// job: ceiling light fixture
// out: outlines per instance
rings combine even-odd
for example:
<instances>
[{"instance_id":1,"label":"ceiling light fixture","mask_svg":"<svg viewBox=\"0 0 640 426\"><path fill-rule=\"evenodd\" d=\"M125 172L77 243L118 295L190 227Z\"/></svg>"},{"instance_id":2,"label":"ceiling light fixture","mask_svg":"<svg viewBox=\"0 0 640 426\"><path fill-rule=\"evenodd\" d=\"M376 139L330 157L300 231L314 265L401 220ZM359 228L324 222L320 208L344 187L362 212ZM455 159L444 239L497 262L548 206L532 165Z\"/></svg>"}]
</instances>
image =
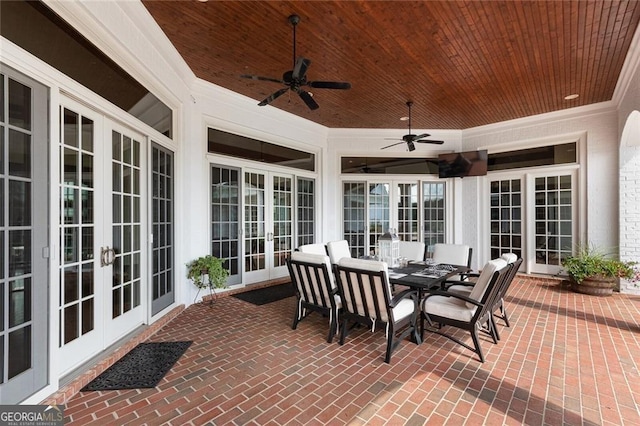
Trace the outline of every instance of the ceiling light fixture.
<instances>
[{"instance_id":1,"label":"ceiling light fixture","mask_svg":"<svg viewBox=\"0 0 640 426\"><path fill-rule=\"evenodd\" d=\"M400 121L408 121L409 119L409 117L408 116L404 116L400 118Z\"/></svg>"},{"instance_id":2,"label":"ceiling light fixture","mask_svg":"<svg viewBox=\"0 0 640 426\"><path fill-rule=\"evenodd\" d=\"M568 95L563 98L566 100L573 100L579 97L579 94L570 94L572 95Z\"/></svg>"}]
</instances>

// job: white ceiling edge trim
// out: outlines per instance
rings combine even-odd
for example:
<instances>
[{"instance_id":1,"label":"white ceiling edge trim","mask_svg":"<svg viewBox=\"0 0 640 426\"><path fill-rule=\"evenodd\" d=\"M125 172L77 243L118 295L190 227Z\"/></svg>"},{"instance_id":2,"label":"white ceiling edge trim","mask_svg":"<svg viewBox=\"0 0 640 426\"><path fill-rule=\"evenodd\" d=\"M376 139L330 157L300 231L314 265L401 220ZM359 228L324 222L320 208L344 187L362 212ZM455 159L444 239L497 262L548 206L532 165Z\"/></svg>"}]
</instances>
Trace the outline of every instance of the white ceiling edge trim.
<instances>
[{"instance_id":1,"label":"white ceiling edge trim","mask_svg":"<svg viewBox=\"0 0 640 426\"><path fill-rule=\"evenodd\" d=\"M464 138L496 132L525 127L531 127L552 122L569 120L577 118L584 118L585 116L613 112L617 111L617 104L612 101L607 101L599 103L536 115L475 127L462 130Z\"/></svg>"},{"instance_id":2,"label":"white ceiling edge trim","mask_svg":"<svg viewBox=\"0 0 640 426\"><path fill-rule=\"evenodd\" d=\"M128 72L131 76L172 107L177 108L184 93L188 93L188 82L196 79L194 74L177 52L140 1L111 2L107 1L67 1L43 0L45 4L85 37L106 55ZM134 40L141 40L146 44L150 44L152 48L145 48L141 45L134 46Z\"/></svg>"},{"instance_id":3,"label":"white ceiling edge trim","mask_svg":"<svg viewBox=\"0 0 640 426\"><path fill-rule=\"evenodd\" d=\"M620 105L633 80L633 77L640 67L640 25L639 25L633 37L617 82L612 99L616 105Z\"/></svg>"}]
</instances>

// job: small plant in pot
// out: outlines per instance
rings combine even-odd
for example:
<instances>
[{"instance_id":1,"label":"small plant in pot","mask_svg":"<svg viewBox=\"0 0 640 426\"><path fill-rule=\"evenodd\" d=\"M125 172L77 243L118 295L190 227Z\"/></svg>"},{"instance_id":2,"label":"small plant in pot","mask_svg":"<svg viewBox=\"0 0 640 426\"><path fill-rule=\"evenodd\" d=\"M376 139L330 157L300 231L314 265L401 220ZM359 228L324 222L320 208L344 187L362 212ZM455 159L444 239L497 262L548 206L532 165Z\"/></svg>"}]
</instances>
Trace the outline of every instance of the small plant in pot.
<instances>
[{"instance_id":1,"label":"small plant in pot","mask_svg":"<svg viewBox=\"0 0 640 426\"><path fill-rule=\"evenodd\" d=\"M197 299L200 290L208 288L211 296L210 303L213 303L215 289L222 289L227 287L227 279L229 275L229 271L224 266L224 260L211 255L205 255L187 263L187 278L191 280L194 284L199 289L195 299Z\"/></svg>"},{"instance_id":2,"label":"small plant in pot","mask_svg":"<svg viewBox=\"0 0 640 426\"><path fill-rule=\"evenodd\" d=\"M569 276L572 290L585 294L606 296L611 295L618 285L618 280L622 278L635 282L638 278L637 262L622 261L607 255L589 243L577 247L575 254L562 260L562 264Z\"/></svg>"}]
</instances>

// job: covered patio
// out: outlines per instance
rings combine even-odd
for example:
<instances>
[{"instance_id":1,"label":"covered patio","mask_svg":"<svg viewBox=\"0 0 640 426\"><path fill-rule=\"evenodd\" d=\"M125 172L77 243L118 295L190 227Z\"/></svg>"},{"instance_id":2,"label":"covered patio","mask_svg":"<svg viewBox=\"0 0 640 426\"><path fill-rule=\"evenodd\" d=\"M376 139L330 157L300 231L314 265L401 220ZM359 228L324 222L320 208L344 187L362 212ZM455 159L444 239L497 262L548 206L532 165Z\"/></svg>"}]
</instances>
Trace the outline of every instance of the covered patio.
<instances>
[{"instance_id":1,"label":"covered patio","mask_svg":"<svg viewBox=\"0 0 640 426\"><path fill-rule=\"evenodd\" d=\"M327 319L315 313L290 330L296 300L292 297L258 307L230 296L218 299L212 307L200 304L190 306L147 339L151 341L193 340L193 344L155 389L100 392L81 392L70 398L65 407L65 424L150 424L193 425L208 424L265 425L388 424L392 425L481 424L562 424L605 425L640 424L640 361L640 296L617 294L607 299L573 293L558 279L517 276L506 299L512 327L499 326L502 340L495 346L487 337L481 341L487 362L480 363L474 354L440 336L426 333L424 344L417 346L405 340L394 353L391 364L384 364L384 331L372 333L364 329L353 332L343 346L326 343ZM78 389L85 383L75 382Z\"/></svg>"}]
</instances>

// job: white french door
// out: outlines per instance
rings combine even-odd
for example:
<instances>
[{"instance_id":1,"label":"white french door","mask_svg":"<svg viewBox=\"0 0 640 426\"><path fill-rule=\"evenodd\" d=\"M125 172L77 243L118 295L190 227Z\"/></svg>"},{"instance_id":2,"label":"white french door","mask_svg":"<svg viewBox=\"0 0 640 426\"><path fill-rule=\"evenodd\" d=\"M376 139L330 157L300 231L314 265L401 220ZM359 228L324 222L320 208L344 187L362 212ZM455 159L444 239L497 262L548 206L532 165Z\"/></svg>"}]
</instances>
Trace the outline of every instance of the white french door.
<instances>
[{"instance_id":1,"label":"white french door","mask_svg":"<svg viewBox=\"0 0 640 426\"><path fill-rule=\"evenodd\" d=\"M66 98L60 107L61 123L60 154L61 174L59 183L61 216L60 227L60 294L58 311L61 372L68 372L136 328L144 322L143 283L142 267L146 256L142 239L144 226L143 179L142 167L145 150L144 138L135 132L72 100Z\"/></svg>"},{"instance_id":2,"label":"white french door","mask_svg":"<svg viewBox=\"0 0 640 426\"><path fill-rule=\"evenodd\" d=\"M576 238L578 225L577 180L577 169L567 170L496 174L491 175L489 183L490 247L490 257L495 258L506 252L512 252L524 259L527 272L546 274L555 274L560 271L562 259L571 254Z\"/></svg>"},{"instance_id":3,"label":"white french door","mask_svg":"<svg viewBox=\"0 0 640 426\"><path fill-rule=\"evenodd\" d=\"M293 176L284 174L254 170L244 169L243 192L244 227L243 238L245 255L244 278L245 283L254 283L287 275L286 258L290 255L293 245Z\"/></svg>"},{"instance_id":4,"label":"white french door","mask_svg":"<svg viewBox=\"0 0 640 426\"><path fill-rule=\"evenodd\" d=\"M50 286L48 274L49 261L48 246L49 213L48 196L49 190L48 167L47 108L48 92L46 87L24 75L0 63L0 405L17 404L47 384L49 367L48 335L49 319L46 313Z\"/></svg>"}]
</instances>

